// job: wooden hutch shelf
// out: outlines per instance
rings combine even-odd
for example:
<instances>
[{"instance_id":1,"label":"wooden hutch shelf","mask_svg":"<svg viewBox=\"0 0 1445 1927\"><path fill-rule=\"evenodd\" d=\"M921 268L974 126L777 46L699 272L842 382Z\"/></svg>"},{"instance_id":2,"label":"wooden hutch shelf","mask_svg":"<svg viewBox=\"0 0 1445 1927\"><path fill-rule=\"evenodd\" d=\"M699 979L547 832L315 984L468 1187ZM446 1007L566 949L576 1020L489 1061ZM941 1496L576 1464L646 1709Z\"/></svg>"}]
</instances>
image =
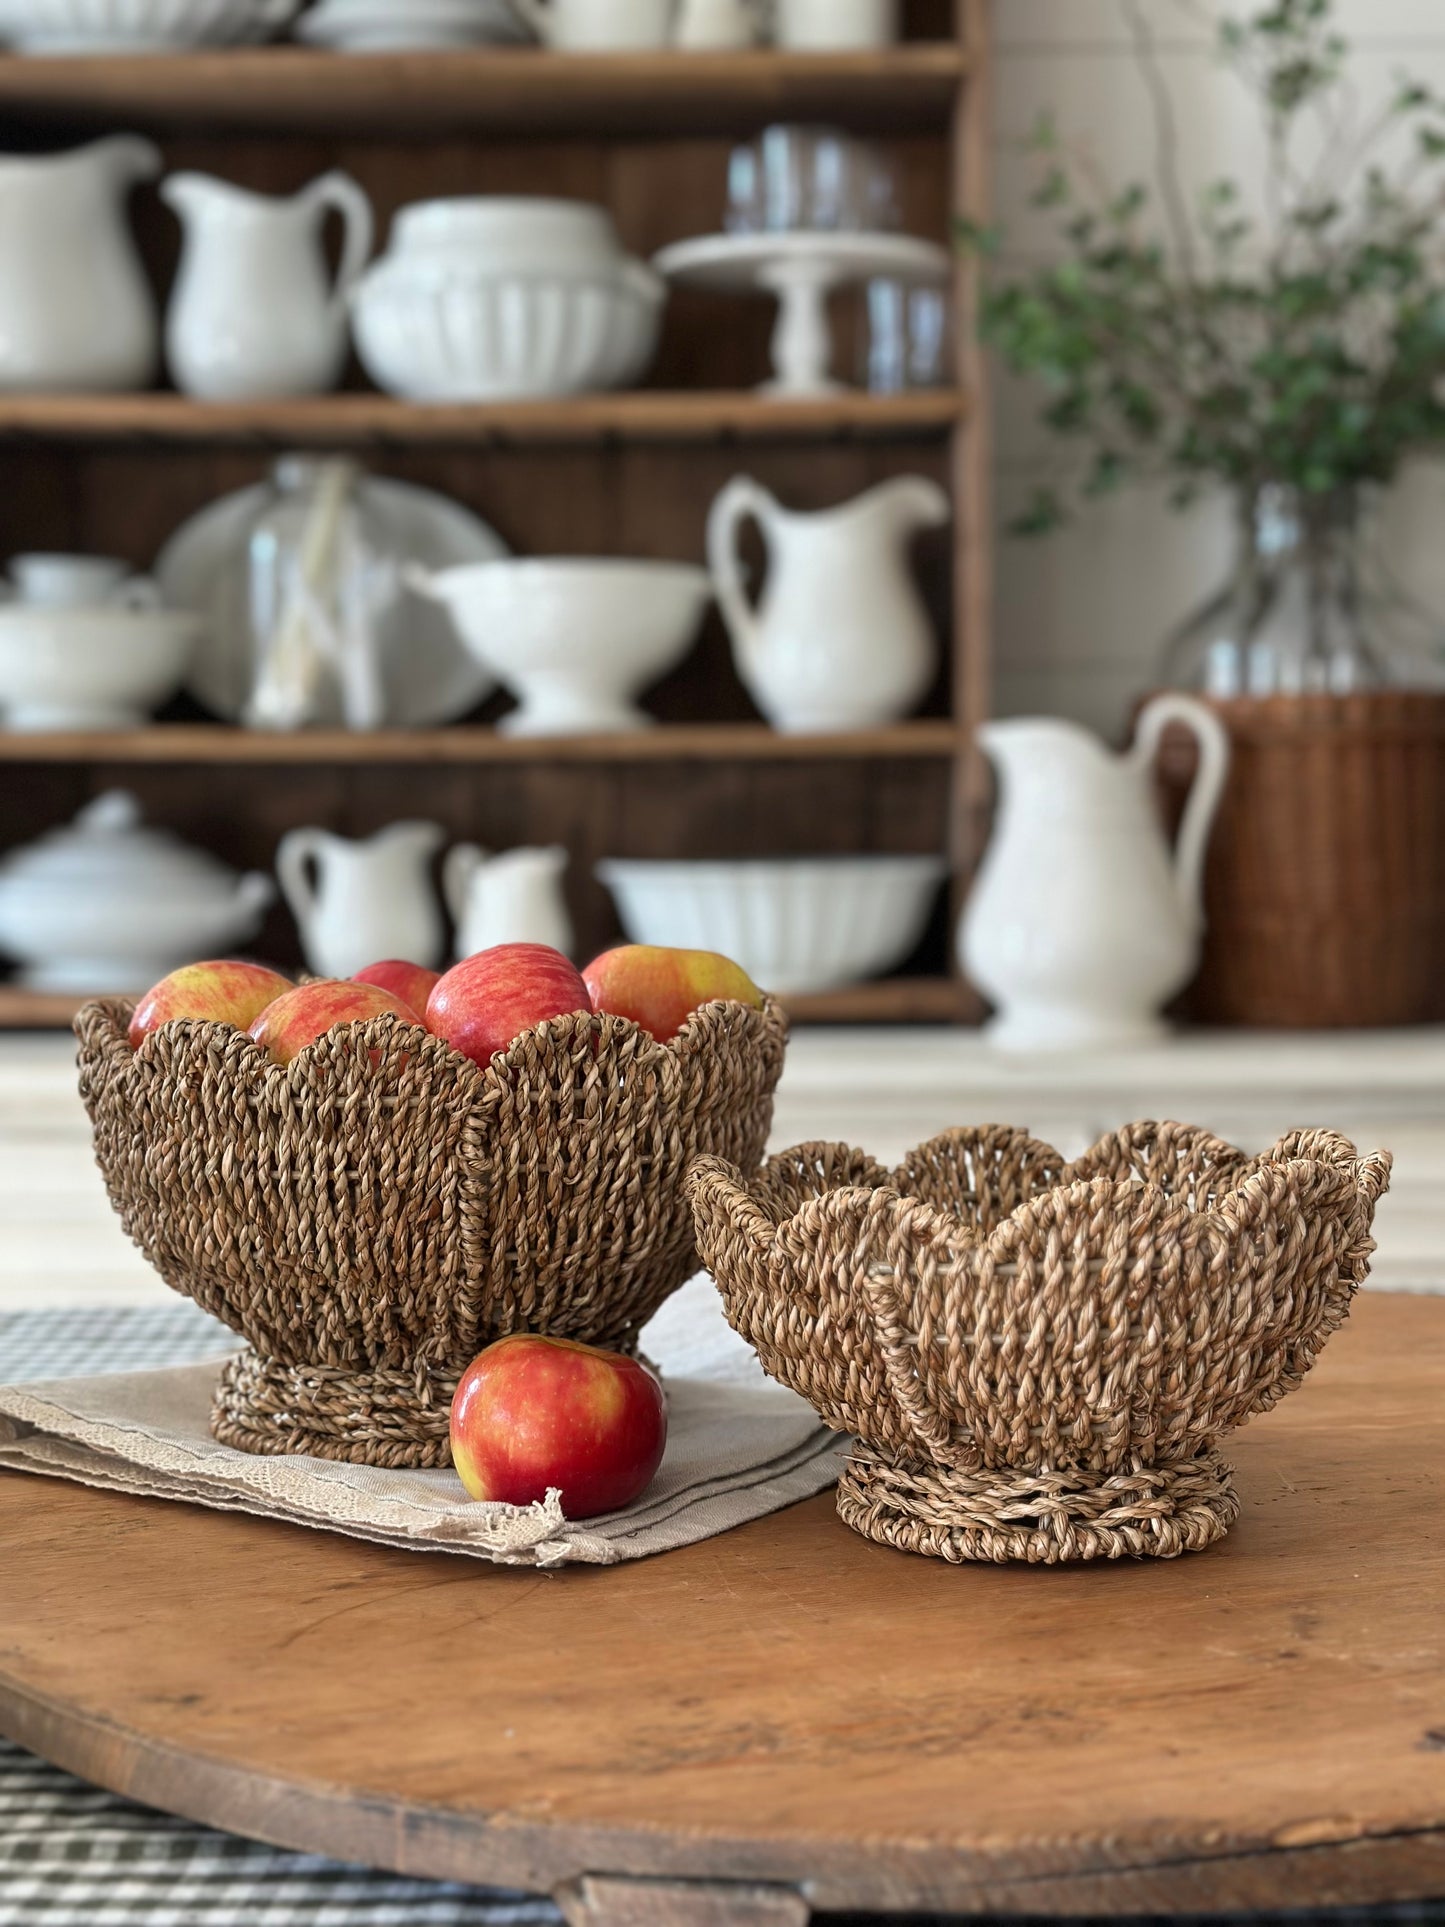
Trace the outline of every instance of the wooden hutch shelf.
<instances>
[{"instance_id":1,"label":"wooden hutch shelf","mask_svg":"<svg viewBox=\"0 0 1445 1927\"><path fill-rule=\"evenodd\" d=\"M396 447L781 441L911 440L944 438L965 416L964 397L956 390L944 389L883 396L854 392L816 399L777 399L748 391L619 392L540 401L423 405L363 392L234 404L201 402L173 393L93 395L0 395L0 438L91 444L174 443Z\"/></svg>"},{"instance_id":2,"label":"wooden hutch shelf","mask_svg":"<svg viewBox=\"0 0 1445 1927\"><path fill-rule=\"evenodd\" d=\"M859 760L947 760L959 754L963 742L956 724L940 718L850 734L788 736L761 724L667 724L647 731L575 737L510 737L490 728L463 726L426 730L390 730L364 734L334 729L271 733L212 724L161 724L131 732L0 734L0 763L265 765L410 764L632 764L700 760L779 763Z\"/></svg>"},{"instance_id":3,"label":"wooden hutch shelf","mask_svg":"<svg viewBox=\"0 0 1445 1927\"><path fill-rule=\"evenodd\" d=\"M881 53L786 53L766 50L698 55L673 53L566 55L531 49L483 48L356 57L295 47L242 48L142 56L0 57L0 114L32 125L83 120L156 128L205 126L264 132L510 135L555 137L734 133L740 124L787 120L840 122L859 131L916 133L947 128L966 67L965 49L951 42L916 42Z\"/></svg>"},{"instance_id":4,"label":"wooden hutch shelf","mask_svg":"<svg viewBox=\"0 0 1445 1927\"><path fill-rule=\"evenodd\" d=\"M961 984L946 978L917 977L885 980L820 995L785 997L782 1001L794 1022L811 1024L886 1023L954 1023L967 1014L967 994ZM0 1031L67 1029L87 998L78 994L38 992L0 983Z\"/></svg>"},{"instance_id":5,"label":"wooden hutch shelf","mask_svg":"<svg viewBox=\"0 0 1445 1927\"><path fill-rule=\"evenodd\" d=\"M270 870L284 833L306 822L365 837L400 817L433 818L455 842L567 845L569 908L587 954L617 939L616 905L595 876L599 859L947 852L954 883L904 976L788 1003L800 1022L965 1022L978 1013L951 960L951 934L977 849L989 785L970 743L988 707L990 539L987 390L973 329L977 265L960 257L953 276L958 322L955 388L780 401L757 388L768 372L773 307L715 291L680 287L669 304L648 390L509 403L419 406L366 390L354 365L338 394L224 405L167 393L0 395L0 558L29 549L115 555L144 573L175 530L209 501L259 480L277 449L343 448L383 474L441 492L493 525L514 553L702 557L709 504L742 468L798 511L830 508L901 474L922 474L952 490L955 523L918 541L914 567L945 658L925 718L844 736L784 737L755 719L715 611L689 657L656 692L657 729L606 738L516 740L470 718L444 730L273 734L181 720L125 733L0 735L0 856L69 820L103 786L134 790L147 820L205 848L236 870ZM565 55L530 48L347 56L282 45L138 57L0 58L0 111L17 147L65 146L113 129L144 129L160 144L165 171L196 168L263 193L289 194L328 168L343 167L371 198L382 234L401 206L438 196L520 193L591 199L608 207L625 248L637 257L720 224L733 145L774 121L823 122L872 139L892 162L902 229L946 243L955 216L987 217L989 0L903 0L904 39L879 52ZM127 210L158 305L175 283L176 220L146 185ZM65 1025L79 1002L0 984L0 1029ZM299 932L279 903L254 942L255 953L298 967ZM863 367L860 303L837 304L837 370Z\"/></svg>"}]
</instances>

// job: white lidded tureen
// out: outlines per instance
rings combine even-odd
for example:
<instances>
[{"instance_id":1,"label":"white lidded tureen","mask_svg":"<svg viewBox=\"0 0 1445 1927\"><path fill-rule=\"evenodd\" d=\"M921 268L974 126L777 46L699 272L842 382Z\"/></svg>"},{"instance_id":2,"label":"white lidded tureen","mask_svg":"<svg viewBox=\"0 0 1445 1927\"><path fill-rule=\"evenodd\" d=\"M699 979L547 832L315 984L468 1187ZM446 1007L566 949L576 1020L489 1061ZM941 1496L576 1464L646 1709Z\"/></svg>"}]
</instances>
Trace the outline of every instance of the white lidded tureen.
<instances>
[{"instance_id":1,"label":"white lidded tureen","mask_svg":"<svg viewBox=\"0 0 1445 1927\"><path fill-rule=\"evenodd\" d=\"M254 936L275 895L270 878L260 874L241 875L165 831L143 827L138 800L126 791L110 791L89 804L73 822L0 860L0 949L21 966L20 981L28 988L58 992L137 994L184 963L227 951Z\"/></svg>"},{"instance_id":2,"label":"white lidded tureen","mask_svg":"<svg viewBox=\"0 0 1445 1927\"><path fill-rule=\"evenodd\" d=\"M667 287L653 269L624 253L606 209L585 202L525 196L457 198L418 203L398 213L388 251L363 276L353 295L354 333L361 360L379 387L414 401L433 402L537 397L627 386L642 377L655 349Z\"/></svg>"}]
</instances>

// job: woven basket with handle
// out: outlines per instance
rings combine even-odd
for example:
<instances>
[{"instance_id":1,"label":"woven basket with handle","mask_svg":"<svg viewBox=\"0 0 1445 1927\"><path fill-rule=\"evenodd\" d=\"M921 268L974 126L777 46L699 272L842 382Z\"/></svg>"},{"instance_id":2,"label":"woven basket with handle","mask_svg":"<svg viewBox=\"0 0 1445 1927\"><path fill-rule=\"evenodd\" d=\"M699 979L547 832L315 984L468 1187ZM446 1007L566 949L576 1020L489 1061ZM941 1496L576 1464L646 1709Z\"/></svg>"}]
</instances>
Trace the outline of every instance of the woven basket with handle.
<instances>
[{"instance_id":1,"label":"woven basket with handle","mask_svg":"<svg viewBox=\"0 0 1445 1927\"><path fill-rule=\"evenodd\" d=\"M700 1159L689 1177L700 1254L716 1278L730 1322L756 1349L767 1372L808 1399L829 1426L856 1439L837 1502L844 1520L875 1541L948 1559L1050 1563L1126 1555L1173 1556L1219 1539L1238 1515L1231 1473L1216 1448L1223 1435L1297 1387L1367 1273L1374 1205L1389 1183L1389 1154L1364 1157L1330 1131L1297 1131L1254 1159L1193 1127L1138 1123L1106 1138L1073 1164L1018 1130L995 1128L949 1132L917 1150L893 1173L844 1144L808 1144L771 1159L751 1182L721 1158Z\"/></svg>"},{"instance_id":2,"label":"woven basket with handle","mask_svg":"<svg viewBox=\"0 0 1445 1927\"><path fill-rule=\"evenodd\" d=\"M211 1023L168 1024L130 1050L128 1003L99 1001L77 1017L81 1085L106 1186L126 1229L167 1283L240 1332L251 1349L224 1368L212 1422L217 1439L253 1453L306 1453L391 1467L447 1464L449 1403L461 1372L490 1341L522 1329L628 1350L651 1315L697 1266L684 1186L690 1161L709 1153L751 1173L764 1153L787 1030L778 1007L707 1004L665 1045L619 1017L579 1013L529 1030L483 1070L425 1031L386 1017L329 1031L282 1069L237 1029Z\"/></svg>"}]
</instances>

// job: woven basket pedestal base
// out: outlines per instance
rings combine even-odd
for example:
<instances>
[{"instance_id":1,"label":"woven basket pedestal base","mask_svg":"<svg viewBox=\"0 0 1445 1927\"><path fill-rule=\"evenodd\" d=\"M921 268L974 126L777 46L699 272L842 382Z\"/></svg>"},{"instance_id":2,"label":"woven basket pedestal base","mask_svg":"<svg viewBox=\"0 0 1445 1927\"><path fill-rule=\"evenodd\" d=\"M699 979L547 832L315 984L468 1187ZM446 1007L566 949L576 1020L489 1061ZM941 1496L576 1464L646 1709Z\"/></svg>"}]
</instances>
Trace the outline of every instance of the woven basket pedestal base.
<instances>
[{"instance_id":1,"label":"woven basket pedestal base","mask_svg":"<svg viewBox=\"0 0 1445 1927\"><path fill-rule=\"evenodd\" d=\"M363 1372L323 1366L285 1364L248 1351L224 1365L213 1405L211 1431L219 1443L260 1456L307 1455L386 1468L433 1468L450 1466L449 1415L458 1376L394 1370Z\"/></svg>"},{"instance_id":2,"label":"woven basket pedestal base","mask_svg":"<svg viewBox=\"0 0 1445 1927\"><path fill-rule=\"evenodd\" d=\"M838 1511L844 1522L865 1537L888 1546L954 1562L1020 1562L1049 1564L1128 1557L1170 1558L1201 1549L1222 1538L1239 1514L1230 1468L1212 1449L1189 1461L1106 1474L1077 1470L985 1471L966 1473L933 1465L896 1463L873 1448L855 1444L838 1488Z\"/></svg>"}]
</instances>

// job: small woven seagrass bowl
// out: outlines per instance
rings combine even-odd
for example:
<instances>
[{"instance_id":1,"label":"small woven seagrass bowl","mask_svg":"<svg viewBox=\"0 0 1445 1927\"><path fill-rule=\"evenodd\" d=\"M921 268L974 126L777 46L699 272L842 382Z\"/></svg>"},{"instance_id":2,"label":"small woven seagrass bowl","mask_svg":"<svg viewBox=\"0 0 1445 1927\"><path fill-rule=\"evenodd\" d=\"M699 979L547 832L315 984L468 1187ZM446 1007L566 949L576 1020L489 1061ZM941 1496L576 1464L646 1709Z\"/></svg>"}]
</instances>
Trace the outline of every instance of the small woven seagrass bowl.
<instances>
[{"instance_id":1,"label":"small woven seagrass bowl","mask_svg":"<svg viewBox=\"0 0 1445 1927\"><path fill-rule=\"evenodd\" d=\"M1390 1155L1359 1156L1348 1140L1327 1131L1299 1131L1253 1159L1198 1128L1140 1122L1107 1137L1071 1165L1050 1147L1007 1127L952 1131L915 1150L894 1173L846 1145L810 1143L771 1159L752 1181L715 1156L694 1164L689 1181L701 1258L716 1278L731 1325L755 1347L768 1373L806 1398L829 1426L856 1439L837 1497L841 1517L864 1536L943 1559L1048 1563L1126 1556L1170 1557L1210 1545L1236 1520L1239 1502L1217 1441L1298 1386L1367 1274L1374 1206L1389 1184Z\"/></svg>"},{"instance_id":2,"label":"small woven seagrass bowl","mask_svg":"<svg viewBox=\"0 0 1445 1927\"><path fill-rule=\"evenodd\" d=\"M787 1038L777 1005L707 1004L665 1045L622 1018L591 1013L558 1018L525 1033L483 1069L425 1031L389 1016L334 1028L281 1068L243 1033L218 1023L171 1023L129 1048L130 1004L106 999L78 1014L80 1083L108 1193L127 1231L168 1284L238 1331L250 1348L223 1369L211 1426L219 1441L259 1454L304 1453L388 1467L449 1464L449 1404L461 1373L490 1341L522 1329L629 1351L652 1313L697 1269L684 1181L692 1159L711 1153L750 1173L763 1156Z\"/></svg>"}]
</instances>

